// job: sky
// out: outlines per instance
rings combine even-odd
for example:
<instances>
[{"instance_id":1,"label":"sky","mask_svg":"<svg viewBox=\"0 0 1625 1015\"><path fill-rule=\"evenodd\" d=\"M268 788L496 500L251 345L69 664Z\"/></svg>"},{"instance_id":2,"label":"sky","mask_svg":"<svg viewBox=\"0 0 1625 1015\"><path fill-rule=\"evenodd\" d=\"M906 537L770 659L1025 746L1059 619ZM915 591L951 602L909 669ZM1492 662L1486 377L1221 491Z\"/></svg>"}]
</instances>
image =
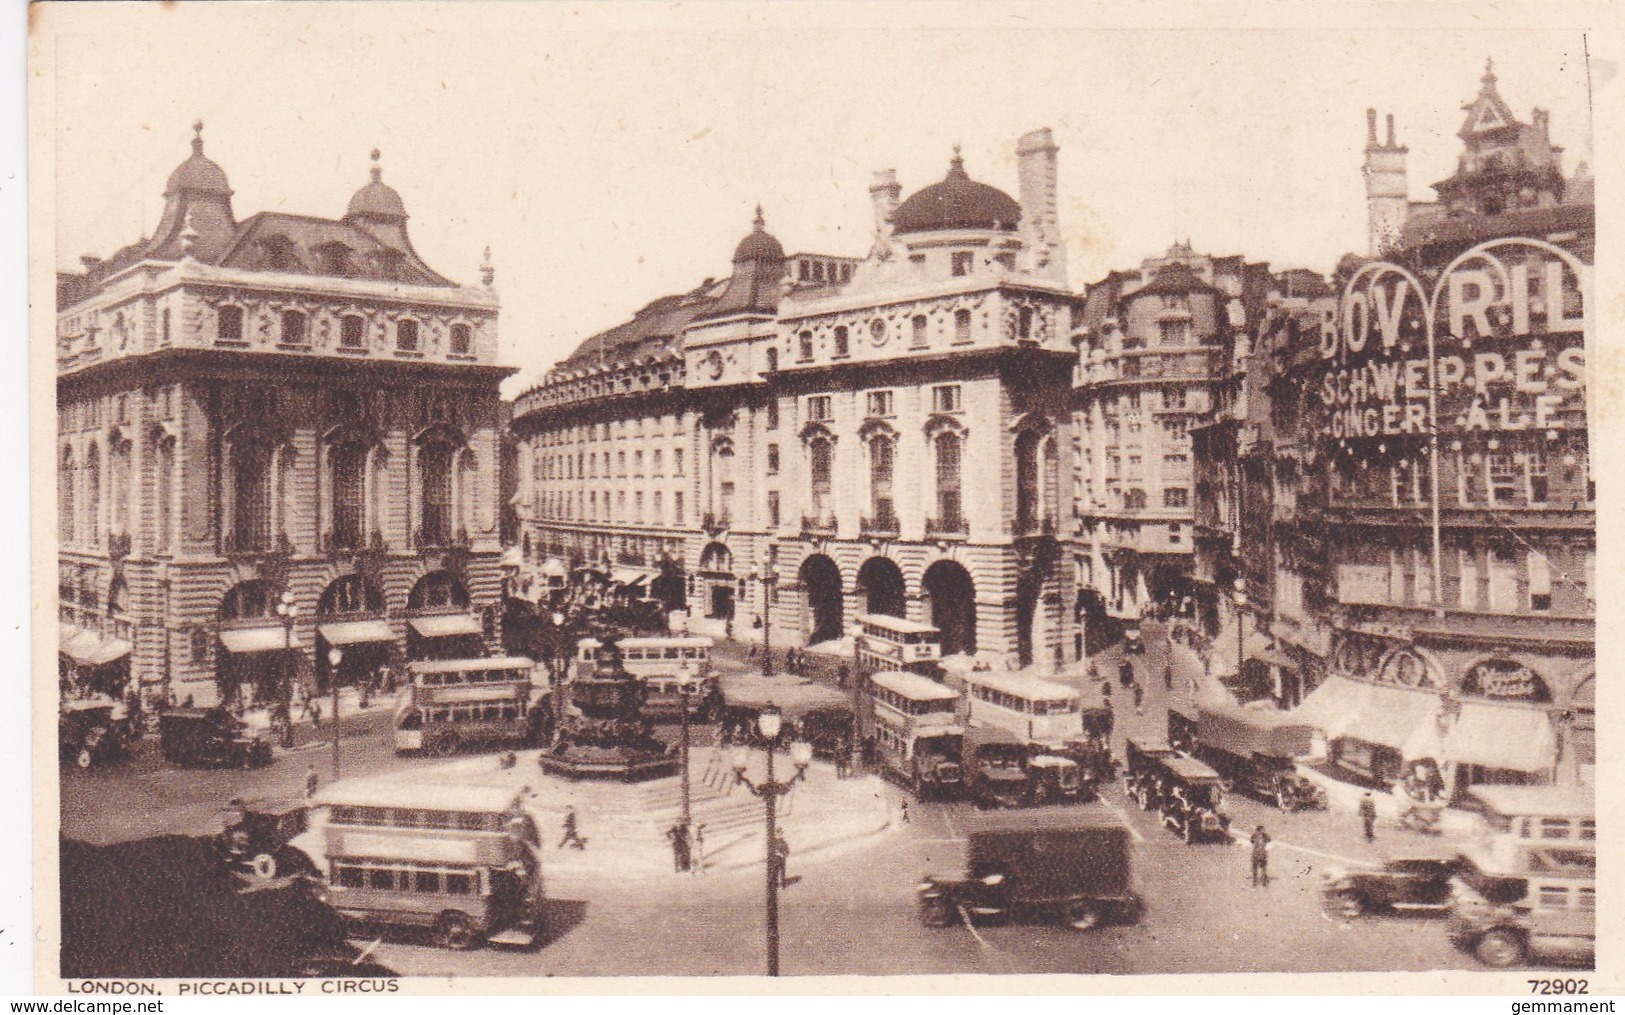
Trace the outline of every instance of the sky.
<instances>
[{"instance_id":1,"label":"sky","mask_svg":"<svg viewBox=\"0 0 1625 1015\"><path fill-rule=\"evenodd\" d=\"M722 275L758 204L786 250L862 256L874 235L868 186L876 169L896 169L906 195L941 178L956 143L972 177L1015 194L1014 143L1028 129L1050 126L1060 149L1060 218L1075 287L1189 240L1198 251L1328 271L1342 253L1366 249L1361 165L1367 106L1394 115L1409 157L1411 199L1432 199L1430 184L1451 175L1461 145L1454 135L1491 56L1501 93L1521 120L1546 107L1568 170L1591 157L1588 89L1615 86L1615 63L1594 51L1588 76L1583 34L1530 16L1499 22L1488 7L1447 30L1339 13L1310 20L1272 7L1201 28L1192 8L1145 7L1132 24L1106 8L873 4L456 4L382 3L371 5L89 5L57 16L54 104L56 265L74 269L81 254L107 255L156 226L166 175L188 155L192 121L202 118L207 152L229 175L238 219L268 209L336 217L366 179L369 150L382 149L383 178L403 195L414 247L436 271L471 285L489 245L501 298L502 362L521 369L511 395L594 332L622 321L649 300Z\"/></svg>"}]
</instances>

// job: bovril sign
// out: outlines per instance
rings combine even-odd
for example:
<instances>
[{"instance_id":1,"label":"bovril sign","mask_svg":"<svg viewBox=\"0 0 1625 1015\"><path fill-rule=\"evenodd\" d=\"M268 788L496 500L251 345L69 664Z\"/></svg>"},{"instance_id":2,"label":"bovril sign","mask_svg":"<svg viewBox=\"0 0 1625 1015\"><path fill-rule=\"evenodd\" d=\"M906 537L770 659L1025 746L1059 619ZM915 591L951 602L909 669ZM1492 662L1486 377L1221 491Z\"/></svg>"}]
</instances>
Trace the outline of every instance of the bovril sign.
<instances>
[{"instance_id":1,"label":"bovril sign","mask_svg":"<svg viewBox=\"0 0 1625 1015\"><path fill-rule=\"evenodd\" d=\"M1396 265L1377 263L1364 266L1351 279L1335 310L1328 306L1322 316L1320 352L1328 364L1318 394L1329 412L1326 436L1341 440L1428 433L1430 426L1430 374L1436 374L1440 432L1555 430L1584 427L1586 288L1589 269L1564 251L1538 240L1493 240L1458 258L1427 290L1416 276ZM1428 359L1431 322L1433 359Z\"/></svg>"}]
</instances>

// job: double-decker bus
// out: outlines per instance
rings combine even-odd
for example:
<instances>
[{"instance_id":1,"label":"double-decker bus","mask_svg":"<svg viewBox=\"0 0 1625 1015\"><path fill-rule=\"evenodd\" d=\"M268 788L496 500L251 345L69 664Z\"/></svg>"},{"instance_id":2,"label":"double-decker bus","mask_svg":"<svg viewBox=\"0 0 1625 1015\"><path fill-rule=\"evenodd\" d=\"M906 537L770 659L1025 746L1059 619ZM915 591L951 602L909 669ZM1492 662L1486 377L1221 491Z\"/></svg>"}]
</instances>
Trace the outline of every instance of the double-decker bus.
<instances>
[{"instance_id":1,"label":"double-decker bus","mask_svg":"<svg viewBox=\"0 0 1625 1015\"><path fill-rule=\"evenodd\" d=\"M1027 743L1053 749L1063 749L1068 741L1083 734L1081 700L1078 691L1068 686L1026 675L985 671L973 671L962 675L967 702L967 719L974 725L981 724L1002 730Z\"/></svg>"},{"instance_id":2,"label":"double-decker bus","mask_svg":"<svg viewBox=\"0 0 1625 1015\"><path fill-rule=\"evenodd\" d=\"M891 773L905 781L917 796L952 794L963 786L962 756L964 731L957 718L959 695L953 689L916 673L885 669L870 675L866 684L876 760Z\"/></svg>"},{"instance_id":3,"label":"double-decker bus","mask_svg":"<svg viewBox=\"0 0 1625 1015\"><path fill-rule=\"evenodd\" d=\"M856 655L860 669L865 673L883 670L918 672L932 675L941 656L940 631L931 625L882 614L863 614L856 617L858 627Z\"/></svg>"},{"instance_id":4,"label":"double-decker bus","mask_svg":"<svg viewBox=\"0 0 1625 1015\"><path fill-rule=\"evenodd\" d=\"M482 942L523 946L532 944L545 930L545 898L537 825L513 790L500 787L406 782L354 781L335 783L317 795L318 820L322 825L318 864L325 871L319 899L348 920L361 923L429 928L439 946L464 950Z\"/></svg>"},{"instance_id":5,"label":"double-decker bus","mask_svg":"<svg viewBox=\"0 0 1625 1015\"><path fill-rule=\"evenodd\" d=\"M538 700L533 682L534 661L523 657L488 657L456 660L427 660L410 663L408 684L401 695L395 715L395 746L397 753L420 750L448 756L466 743L536 742L551 714Z\"/></svg>"},{"instance_id":6,"label":"double-decker bus","mask_svg":"<svg viewBox=\"0 0 1625 1015\"><path fill-rule=\"evenodd\" d=\"M677 718L683 705L685 683L687 687L687 708L690 716L719 712L721 707L716 678L710 667L711 638L697 636L672 636L668 637L627 637L615 642L627 673L639 679L645 688L644 714L652 718ZM601 665L604 643L591 637L581 639L577 644L576 671L578 675L591 675Z\"/></svg>"}]
</instances>

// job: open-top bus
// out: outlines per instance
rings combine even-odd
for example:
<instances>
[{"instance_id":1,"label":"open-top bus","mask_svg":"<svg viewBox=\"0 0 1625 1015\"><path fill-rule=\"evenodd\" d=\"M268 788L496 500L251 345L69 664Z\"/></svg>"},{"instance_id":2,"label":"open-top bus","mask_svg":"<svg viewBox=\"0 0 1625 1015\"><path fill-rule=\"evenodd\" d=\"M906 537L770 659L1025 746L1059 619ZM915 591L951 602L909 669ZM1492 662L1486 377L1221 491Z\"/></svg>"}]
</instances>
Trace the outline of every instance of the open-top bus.
<instances>
[{"instance_id":1,"label":"open-top bus","mask_svg":"<svg viewBox=\"0 0 1625 1015\"><path fill-rule=\"evenodd\" d=\"M687 684L687 709L691 717L704 713L715 719L721 707L716 678L710 667L711 638L697 636L673 636L669 637L628 637L615 641L625 670L645 686L643 714L652 718L677 718L684 701L683 686ZM604 644L598 639L588 637L577 642L576 671L578 675L590 675L608 660L603 660Z\"/></svg>"},{"instance_id":2,"label":"open-top bus","mask_svg":"<svg viewBox=\"0 0 1625 1015\"><path fill-rule=\"evenodd\" d=\"M967 717L973 725L984 724L1005 730L1028 743L1059 750L1084 731L1079 691L1065 685L1022 674L973 671L962 675L967 701Z\"/></svg>"},{"instance_id":3,"label":"open-top bus","mask_svg":"<svg viewBox=\"0 0 1625 1015\"><path fill-rule=\"evenodd\" d=\"M930 673L941 658L940 631L931 625L882 614L862 614L855 619L858 626L856 655L859 667L864 672L888 670Z\"/></svg>"},{"instance_id":4,"label":"open-top bus","mask_svg":"<svg viewBox=\"0 0 1625 1015\"><path fill-rule=\"evenodd\" d=\"M344 918L361 923L429 928L441 947L468 949L482 940L507 945L529 946L544 932L545 900L537 825L513 789L490 786L412 782L350 781L327 786L315 799L322 821L317 860L324 882L319 898Z\"/></svg>"},{"instance_id":5,"label":"open-top bus","mask_svg":"<svg viewBox=\"0 0 1625 1015\"><path fill-rule=\"evenodd\" d=\"M448 756L467 743L536 743L544 734L552 713L538 701L533 681L534 661L524 657L487 657L455 660L429 660L413 662L409 668L409 682L400 697L395 716L395 748L398 753L420 750Z\"/></svg>"},{"instance_id":6,"label":"open-top bus","mask_svg":"<svg viewBox=\"0 0 1625 1015\"><path fill-rule=\"evenodd\" d=\"M871 674L866 683L876 758L886 770L905 781L917 796L955 794L963 784L962 756L964 729L957 720L958 693L946 686L918 674L894 670L885 670Z\"/></svg>"}]
</instances>

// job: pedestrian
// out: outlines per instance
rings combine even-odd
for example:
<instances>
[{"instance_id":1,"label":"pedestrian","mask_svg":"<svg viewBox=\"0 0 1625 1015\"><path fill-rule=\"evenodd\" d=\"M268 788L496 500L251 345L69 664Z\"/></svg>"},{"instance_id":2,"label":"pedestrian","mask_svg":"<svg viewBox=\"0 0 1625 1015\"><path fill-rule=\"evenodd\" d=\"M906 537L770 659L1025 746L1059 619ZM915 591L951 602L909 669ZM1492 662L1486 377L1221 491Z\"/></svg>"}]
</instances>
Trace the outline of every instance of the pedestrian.
<instances>
[{"instance_id":1,"label":"pedestrian","mask_svg":"<svg viewBox=\"0 0 1625 1015\"><path fill-rule=\"evenodd\" d=\"M900 823L905 825L910 823L908 801L904 799L900 801Z\"/></svg>"},{"instance_id":2,"label":"pedestrian","mask_svg":"<svg viewBox=\"0 0 1625 1015\"><path fill-rule=\"evenodd\" d=\"M320 701L313 696L308 699L309 711L313 727L319 729L322 722L322 710Z\"/></svg>"},{"instance_id":3,"label":"pedestrian","mask_svg":"<svg viewBox=\"0 0 1625 1015\"><path fill-rule=\"evenodd\" d=\"M690 868L692 873L702 873L705 866L705 851L704 824L695 826Z\"/></svg>"},{"instance_id":4,"label":"pedestrian","mask_svg":"<svg viewBox=\"0 0 1625 1015\"><path fill-rule=\"evenodd\" d=\"M585 850L586 840L579 835L577 814L572 806L567 806L563 819L563 833L561 839L556 848L562 849L567 844L578 850Z\"/></svg>"},{"instance_id":5,"label":"pedestrian","mask_svg":"<svg viewBox=\"0 0 1625 1015\"><path fill-rule=\"evenodd\" d=\"M674 864L674 872L685 873L690 869L690 848L688 832L686 826L680 822L675 824L668 830L667 835L672 844Z\"/></svg>"},{"instance_id":6,"label":"pedestrian","mask_svg":"<svg viewBox=\"0 0 1625 1015\"><path fill-rule=\"evenodd\" d=\"M1119 679L1121 684L1124 688L1128 688L1134 683L1135 673L1133 665L1128 659L1122 661L1119 670Z\"/></svg>"},{"instance_id":7,"label":"pedestrian","mask_svg":"<svg viewBox=\"0 0 1625 1015\"><path fill-rule=\"evenodd\" d=\"M787 868L790 851L787 841L780 833L775 833L772 852L773 860L776 868L777 884L782 888L788 886L789 882Z\"/></svg>"},{"instance_id":8,"label":"pedestrian","mask_svg":"<svg viewBox=\"0 0 1625 1015\"><path fill-rule=\"evenodd\" d=\"M850 672L847 665L843 664L838 668L837 679L838 687L843 690L847 687L850 676Z\"/></svg>"},{"instance_id":9,"label":"pedestrian","mask_svg":"<svg viewBox=\"0 0 1625 1015\"><path fill-rule=\"evenodd\" d=\"M1101 693L1103 701L1109 706L1112 696L1112 686L1109 679L1101 681Z\"/></svg>"},{"instance_id":10,"label":"pedestrian","mask_svg":"<svg viewBox=\"0 0 1625 1015\"><path fill-rule=\"evenodd\" d=\"M307 798L313 798L319 786L320 779L316 769L314 763L308 763L305 784Z\"/></svg>"},{"instance_id":11,"label":"pedestrian","mask_svg":"<svg viewBox=\"0 0 1625 1015\"><path fill-rule=\"evenodd\" d=\"M846 746L843 743L837 750L834 760L834 765L836 772L837 780L843 780L848 777L849 757L850 749L842 749Z\"/></svg>"},{"instance_id":12,"label":"pedestrian","mask_svg":"<svg viewBox=\"0 0 1625 1015\"><path fill-rule=\"evenodd\" d=\"M1371 792L1367 790L1362 797L1359 806L1359 814L1363 827L1365 841L1370 842L1374 841L1374 830L1376 819L1376 807Z\"/></svg>"},{"instance_id":13,"label":"pedestrian","mask_svg":"<svg viewBox=\"0 0 1625 1015\"><path fill-rule=\"evenodd\" d=\"M1268 847L1271 840L1263 825L1259 823L1250 838L1252 848L1251 861L1252 885L1256 887L1262 886L1267 887L1269 882L1268 865Z\"/></svg>"},{"instance_id":14,"label":"pedestrian","mask_svg":"<svg viewBox=\"0 0 1625 1015\"><path fill-rule=\"evenodd\" d=\"M1144 689L1136 680L1131 686L1133 702L1136 715L1143 715Z\"/></svg>"},{"instance_id":15,"label":"pedestrian","mask_svg":"<svg viewBox=\"0 0 1625 1015\"><path fill-rule=\"evenodd\" d=\"M1173 688L1173 683L1174 677L1171 659L1165 664L1164 671L1164 679L1165 689L1171 691Z\"/></svg>"}]
</instances>

